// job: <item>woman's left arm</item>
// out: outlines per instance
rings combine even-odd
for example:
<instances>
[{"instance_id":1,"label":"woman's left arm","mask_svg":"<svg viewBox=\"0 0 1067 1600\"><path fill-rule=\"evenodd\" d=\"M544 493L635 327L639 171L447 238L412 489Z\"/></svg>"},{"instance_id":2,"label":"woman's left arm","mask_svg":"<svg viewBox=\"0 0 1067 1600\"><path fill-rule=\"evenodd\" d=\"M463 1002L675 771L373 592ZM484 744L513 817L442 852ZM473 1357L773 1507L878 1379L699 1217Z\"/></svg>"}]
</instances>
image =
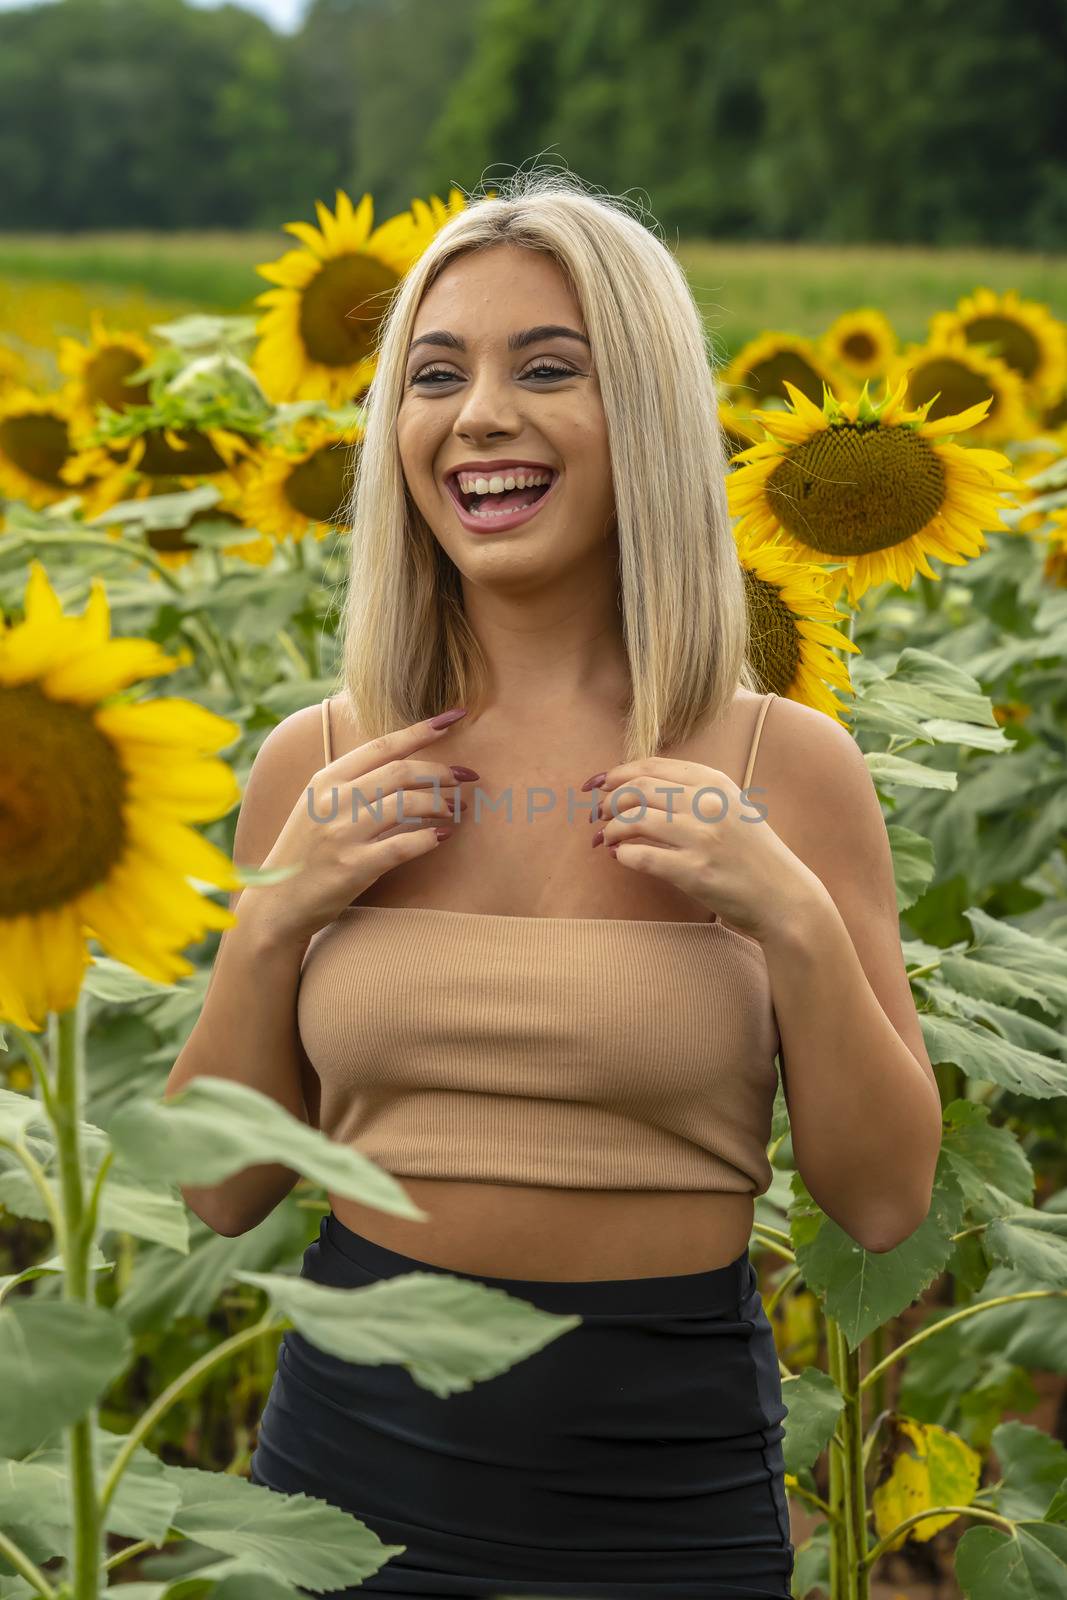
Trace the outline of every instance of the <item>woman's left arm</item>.
<instances>
[{"instance_id":1,"label":"woman's left arm","mask_svg":"<svg viewBox=\"0 0 1067 1600\"><path fill-rule=\"evenodd\" d=\"M926 1219L943 1130L940 1095L923 1039L902 955L891 851L881 807L863 755L849 731L822 713L792 701L779 701L771 739L765 735L760 752L761 780L771 828L810 873L787 899L785 912L760 931L781 1039L780 1062L797 1168L820 1208L868 1250L885 1252L903 1242ZM775 795L790 796L776 806Z\"/></svg>"}]
</instances>

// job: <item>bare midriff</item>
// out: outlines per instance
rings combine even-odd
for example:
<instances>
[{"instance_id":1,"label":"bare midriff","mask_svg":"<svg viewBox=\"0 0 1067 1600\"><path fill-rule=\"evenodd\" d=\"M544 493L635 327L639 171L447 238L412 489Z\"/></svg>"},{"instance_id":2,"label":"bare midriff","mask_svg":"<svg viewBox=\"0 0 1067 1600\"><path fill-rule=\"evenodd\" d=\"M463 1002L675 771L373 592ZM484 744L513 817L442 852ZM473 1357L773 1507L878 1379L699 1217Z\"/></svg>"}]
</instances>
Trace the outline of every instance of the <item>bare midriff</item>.
<instances>
[{"instance_id":1,"label":"bare midriff","mask_svg":"<svg viewBox=\"0 0 1067 1600\"><path fill-rule=\"evenodd\" d=\"M396 1175L399 1183L427 1217L422 1221L404 1218L331 1194L333 1213L347 1227L371 1241L421 1261L459 1272L538 1281L612 1280L696 1273L728 1265L744 1251L752 1232L754 1201L751 1192L588 1189ZM617 916L646 919L707 921L710 911L664 881L626 870L589 844L594 830L580 814L570 825L558 814L508 828L499 816L471 829L451 821L455 834L436 850L382 876L358 902L366 905L425 906L516 915ZM469 729L458 725L440 759L463 764L482 774L481 785L489 793L506 786L547 785L562 793L615 762L601 724L572 732L566 747L538 760L532 738L516 743L514 729L503 734L490 713ZM722 728L692 740L671 755L712 765L740 780L759 698L741 690ZM348 729L337 728L342 708L334 701L335 755L359 742Z\"/></svg>"},{"instance_id":2,"label":"bare midriff","mask_svg":"<svg viewBox=\"0 0 1067 1600\"><path fill-rule=\"evenodd\" d=\"M411 1200L428 1214L426 1221L404 1219L338 1196L330 1196L334 1213L345 1226L380 1245L422 1261L460 1272L539 1281L609 1280L694 1273L729 1264L744 1251L751 1235L754 1207L751 1196L743 1193L572 1189L399 1176L398 1180Z\"/></svg>"}]
</instances>

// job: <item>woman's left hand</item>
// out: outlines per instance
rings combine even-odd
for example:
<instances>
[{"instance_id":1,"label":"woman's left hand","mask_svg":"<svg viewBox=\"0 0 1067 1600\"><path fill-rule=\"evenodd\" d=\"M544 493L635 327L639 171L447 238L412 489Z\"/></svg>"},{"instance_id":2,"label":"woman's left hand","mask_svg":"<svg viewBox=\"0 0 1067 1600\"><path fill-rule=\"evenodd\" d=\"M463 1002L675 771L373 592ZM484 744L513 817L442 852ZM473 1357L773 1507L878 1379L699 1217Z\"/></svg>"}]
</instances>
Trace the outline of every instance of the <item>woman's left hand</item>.
<instances>
[{"instance_id":1,"label":"woman's left hand","mask_svg":"<svg viewBox=\"0 0 1067 1600\"><path fill-rule=\"evenodd\" d=\"M665 880L700 902L739 931L760 940L776 928L798 902L823 889L816 875L783 843L770 824L767 805L745 797L728 774L696 762L652 757L609 769L595 791L601 798L591 820L603 833L603 843L623 866ZM751 786L746 794L763 793L759 786Z\"/></svg>"}]
</instances>

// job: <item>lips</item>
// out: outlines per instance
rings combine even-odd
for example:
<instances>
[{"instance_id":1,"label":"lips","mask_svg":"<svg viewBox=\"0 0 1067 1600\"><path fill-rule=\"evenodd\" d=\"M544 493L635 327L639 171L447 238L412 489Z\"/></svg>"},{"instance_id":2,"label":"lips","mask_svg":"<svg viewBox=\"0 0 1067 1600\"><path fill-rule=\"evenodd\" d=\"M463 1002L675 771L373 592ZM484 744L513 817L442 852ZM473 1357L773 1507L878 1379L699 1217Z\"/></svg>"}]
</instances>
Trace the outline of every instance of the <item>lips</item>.
<instances>
[{"instance_id":1,"label":"lips","mask_svg":"<svg viewBox=\"0 0 1067 1600\"><path fill-rule=\"evenodd\" d=\"M561 475L553 469L545 468L553 474L550 483L541 487L541 493L530 505L513 510L481 515L467 507L454 474L449 472L445 480L459 519L463 526L472 532L483 534L499 531L503 532L518 526L534 517L558 490ZM486 496L480 498L491 501L495 496Z\"/></svg>"}]
</instances>

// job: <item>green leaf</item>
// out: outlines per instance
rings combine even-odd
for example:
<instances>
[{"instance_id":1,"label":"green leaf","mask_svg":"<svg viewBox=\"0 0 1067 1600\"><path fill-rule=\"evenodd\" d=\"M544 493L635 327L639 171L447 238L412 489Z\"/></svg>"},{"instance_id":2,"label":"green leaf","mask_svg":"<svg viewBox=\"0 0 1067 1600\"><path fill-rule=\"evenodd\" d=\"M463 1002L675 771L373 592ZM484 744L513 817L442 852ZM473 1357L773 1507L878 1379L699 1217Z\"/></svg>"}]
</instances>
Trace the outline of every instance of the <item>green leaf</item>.
<instances>
[{"instance_id":1,"label":"green leaf","mask_svg":"<svg viewBox=\"0 0 1067 1600\"><path fill-rule=\"evenodd\" d=\"M1067 1009L1067 950L1002 920L995 919L973 905L963 912L971 926L975 944L967 954L968 963L985 965L987 986L993 983L992 973L998 971L1005 983L1014 984L1014 988L993 997L1009 1000L1015 996L1033 998L1047 1010L1061 1012Z\"/></svg>"},{"instance_id":2,"label":"green leaf","mask_svg":"<svg viewBox=\"0 0 1067 1600\"><path fill-rule=\"evenodd\" d=\"M1067 1064L1018 1046L996 1035L988 1028L973 1026L927 1012L919 1012L919 1020L931 1064L950 1063L957 1065L969 1077L993 1083L1034 1099L1049 1099L1067 1094Z\"/></svg>"},{"instance_id":3,"label":"green leaf","mask_svg":"<svg viewBox=\"0 0 1067 1600\"><path fill-rule=\"evenodd\" d=\"M1012 1212L1032 1202L1035 1181L1032 1167L1018 1140L1010 1129L989 1124L990 1107L958 1098L944 1106L941 1157L955 1175L970 1215L989 1215L989 1198L992 1190L1004 1198L995 1208Z\"/></svg>"},{"instance_id":4,"label":"green leaf","mask_svg":"<svg viewBox=\"0 0 1067 1600\"><path fill-rule=\"evenodd\" d=\"M1019 1522L1010 1534L991 1526L970 1527L961 1537L956 1547L954 1564L956 1577L967 1600L1003 1600L1007 1594L1014 1600L1059 1600L1067 1591L1067 1526L1042 1522Z\"/></svg>"},{"instance_id":5,"label":"green leaf","mask_svg":"<svg viewBox=\"0 0 1067 1600\"><path fill-rule=\"evenodd\" d=\"M0 1460L0 1528L14 1525L33 1526L47 1507L50 1547L33 1558L39 1560L65 1553L64 1539L71 1526L71 1492L66 1442L62 1439L45 1444L23 1460ZM127 1464L106 1510L105 1530L132 1539L147 1539L154 1545L162 1544L180 1499L178 1488L165 1475L165 1464L140 1444ZM98 1488L102 1486L113 1462L125 1442L124 1436L96 1427L94 1431Z\"/></svg>"},{"instance_id":6,"label":"green leaf","mask_svg":"<svg viewBox=\"0 0 1067 1600\"><path fill-rule=\"evenodd\" d=\"M844 1398L831 1377L820 1369L809 1365L798 1374L782 1381L783 1399L788 1409L783 1446L786 1472L795 1476L805 1469L812 1467L829 1443L844 1405Z\"/></svg>"},{"instance_id":7,"label":"green leaf","mask_svg":"<svg viewBox=\"0 0 1067 1600\"><path fill-rule=\"evenodd\" d=\"M174 988L173 984L158 982L143 975L113 958L98 956L91 961L84 974L82 987L97 1000L111 1004L127 1004L146 998L154 998Z\"/></svg>"},{"instance_id":8,"label":"green leaf","mask_svg":"<svg viewBox=\"0 0 1067 1600\"><path fill-rule=\"evenodd\" d=\"M64 1274L65 1265L61 1256L55 1255L45 1260L31 1265L16 1273L0 1277L0 1302L17 1285L29 1282L39 1277ZM89 1254L88 1265L90 1271L111 1271L114 1264L104 1256L97 1246L93 1245ZM32 1187L27 1177L27 1187Z\"/></svg>"},{"instance_id":9,"label":"green leaf","mask_svg":"<svg viewBox=\"0 0 1067 1600\"><path fill-rule=\"evenodd\" d=\"M900 786L952 790L957 788L957 775L955 771L933 768L887 752L873 752L864 757L873 782L878 786Z\"/></svg>"},{"instance_id":10,"label":"green leaf","mask_svg":"<svg viewBox=\"0 0 1067 1600\"><path fill-rule=\"evenodd\" d=\"M923 732L937 743L949 744L959 747L970 748L996 753L1014 748L1014 741L1008 739L1000 725L978 727L967 722L951 720L944 718L931 718L922 723Z\"/></svg>"},{"instance_id":11,"label":"green leaf","mask_svg":"<svg viewBox=\"0 0 1067 1600\"><path fill-rule=\"evenodd\" d=\"M257 1090L230 1080L200 1075L167 1101L133 1105L115 1114L110 1131L115 1147L132 1170L184 1185L212 1186L252 1166L277 1161L332 1192L396 1215L424 1221L426 1214L414 1204L394 1177L355 1149L330 1139Z\"/></svg>"},{"instance_id":12,"label":"green leaf","mask_svg":"<svg viewBox=\"0 0 1067 1600\"><path fill-rule=\"evenodd\" d=\"M105 1307L68 1301L43 1303L23 1296L0 1304L0 1371L3 1375L4 1403L0 1410L0 1456L20 1457L49 1437L55 1430L81 1418L128 1365L134 1348L122 1320Z\"/></svg>"},{"instance_id":13,"label":"green leaf","mask_svg":"<svg viewBox=\"0 0 1067 1600\"><path fill-rule=\"evenodd\" d=\"M315 1346L346 1361L364 1365L399 1364L421 1385L441 1397L469 1390L473 1384L498 1375L580 1324L581 1316L553 1314L499 1289L449 1274L411 1272L355 1289L338 1289L297 1277L237 1271L234 1278L265 1290L274 1308L290 1319L297 1330Z\"/></svg>"},{"instance_id":14,"label":"green leaf","mask_svg":"<svg viewBox=\"0 0 1067 1600\"><path fill-rule=\"evenodd\" d=\"M942 1271L952 1251L952 1236L960 1227L964 1211L963 1194L949 1164L942 1155L938 1161L929 1213L917 1229L899 1246L888 1252L868 1252L816 1206L799 1173L792 1175L796 1202L789 1216L797 1263L807 1286L822 1298L826 1312L839 1323L851 1349L855 1349L867 1335L912 1304Z\"/></svg>"},{"instance_id":15,"label":"green leaf","mask_svg":"<svg viewBox=\"0 0 1067 1600\"><path fill-rule=\"evenodd\" d=\"M1034 1281L1034 1285L1049 1285L1067 1290L1067 1214L1049 1214L1035 1208L1029 1211L994 1219L986 1229L983 1245L991 1262L1011 1267Z\"/></svg>"},{"instance_id":16,"label":"green leaf","mask_svg":"<svg viewBox=\"0 0 1067 1600\"><path fill-rule=\"evenodd\" d=\"M980 1289L972 1294L969 1305L984 1308L960 1324L960 1337L973 1349L1029 1370L1041 1369L1067 1374L1067 1295L1049 1286L1034 1284L1025 1274L996 1266L987 1275ZM1024 1297L999 1305L986 1305L991 1301L1018 1295Z\"/></svg>"},{"instance_id":17,"label":"green leaf","mask_svg":"<svg viewBox=\"0 0 1067 1600\"><path fill-rule=\"evenodd\" d=\"M1002 1482L996 1494L995 1510L1017 1521L1046 1518L1052 1503L1063 1489L1067 1471L1067 1450L1062 1442L1041 1429L1017 1420L1002 1422L994 1431L991 1444L1001 1469Z\"/></svg>"},{"instance_id":18,"label":"green leaf","mask_svg":"<svg viewBox=\"0 0 1067 1600\"><path fill-rule=\"evenodd\" d=\"M173 1518L173 1526L185 1536L228 1556L240 1558L245 1567L309 1589L326 1590L352 1585L377 1572L385 1562L408 1547L386 1544L365 1523L328 1503L306 1495L283 1495L233 1475L169 1466L164 1472L180 1490L182 1500Z\"/></svg>"},{"instance_id":19,"label":"green leaf","mask_svg":"<svg viewBox=\"0 0 1067 1600\"><path fill-rule=\"evenodd\" d=\"M255 1227L236 1237L218 1235L192 1214L189 1252L178 1262L166 1247L149 1246L138 1251L129 1281L113 1307L135 1334L173 1326L184 1318L208 1318L238 1268L269 1271L298 1256L307 1243L309 1225L307 1212L289 1195Z\"/></svg>"},{"instance_id":20,"label":"green leaf","mask_svg":"<svg viewBox=\"0 0 1067 1600\"><path fill-rule=\"evenodd\" d=\"M898 912L906 909L916 901L929 885L934 875L935 862L933 844L925 837L896 823L890 822L886 825L891 849L896 889Z\"/></svg>"}]
</instances>

